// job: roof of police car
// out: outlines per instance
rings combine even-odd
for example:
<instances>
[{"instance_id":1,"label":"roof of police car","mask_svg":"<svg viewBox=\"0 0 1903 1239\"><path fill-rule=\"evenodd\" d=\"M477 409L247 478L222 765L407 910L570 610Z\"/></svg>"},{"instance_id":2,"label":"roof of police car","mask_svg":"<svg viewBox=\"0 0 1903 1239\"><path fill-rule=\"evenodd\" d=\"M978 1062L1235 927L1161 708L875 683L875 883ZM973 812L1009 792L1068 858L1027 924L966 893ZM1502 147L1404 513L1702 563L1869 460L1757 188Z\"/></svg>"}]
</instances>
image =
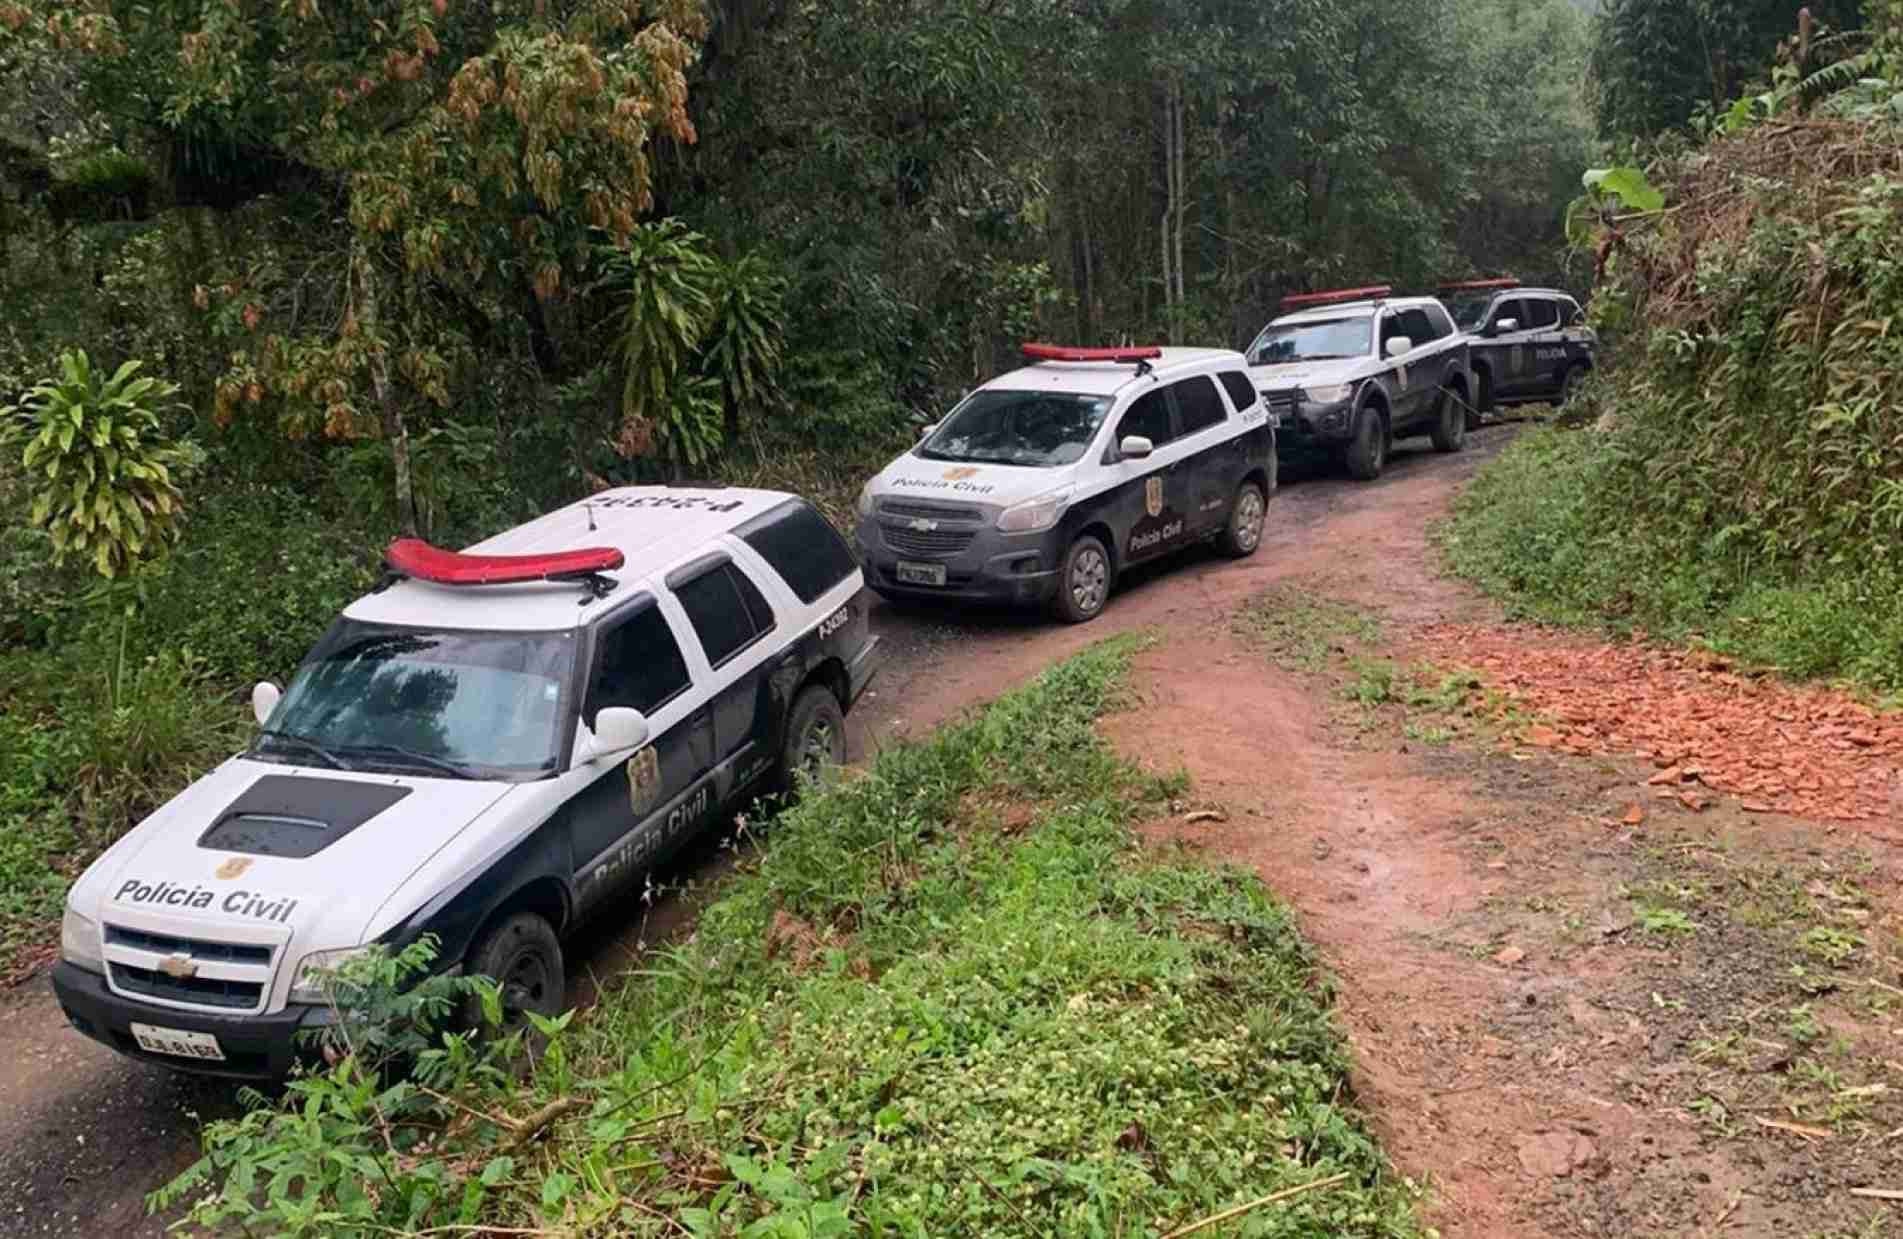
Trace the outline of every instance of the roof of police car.
<instances>
[{"instance_id":1,"label":"roof of police car","mask_svg":"<svg viewBox=\"0 0 1903 1239\"><path fill-rule=\"evenodd\" d=\"M624 567L601 575L623 582L636 582L694 557L722 535L795 497L784 492L743 488L676 486L646 486L607 489L466 548L466 553L484 555L530 555L590 548L615 548L625 555ZM455 586L405 579L378 593L364 595L345 609L347 618L375 623L467 629L546 631L573 628L631 596L625 584L603 600L580 606L586 595L580 582L541 582L501 585Z\"/></svg>"},{"instance_id":2,"label":"roof of police car","mask_svg":"<svg viewBox=\"0 0 1903 1239\"><path fill-rule=\"evenodd\" d=\"M1114 394L1141 377L1151 381L1163 381L1214 363L1225 363L1241 369L1247 364L1241 354L1231 350L1181 347L1163 347L1159 356L1150 360L1151 374L1139 376L1136 362L1038 362L1006 373L984 384L982 390L1044 390L1106 395Z\"/></svg>"},{"instance_id":3,"label":"roof of police car","mask_svg":"<svg viewBox=\"0 0 1903 1239\"><path fill-rule=\"evenodd\" d=\"M1426 296L1406 296L1369 299L1310 307L1275 317L1273 324L1295 323L1364 316L1381 307L1404 309L1439 303L1437 298Z\"/></svg>"}]
</instances>

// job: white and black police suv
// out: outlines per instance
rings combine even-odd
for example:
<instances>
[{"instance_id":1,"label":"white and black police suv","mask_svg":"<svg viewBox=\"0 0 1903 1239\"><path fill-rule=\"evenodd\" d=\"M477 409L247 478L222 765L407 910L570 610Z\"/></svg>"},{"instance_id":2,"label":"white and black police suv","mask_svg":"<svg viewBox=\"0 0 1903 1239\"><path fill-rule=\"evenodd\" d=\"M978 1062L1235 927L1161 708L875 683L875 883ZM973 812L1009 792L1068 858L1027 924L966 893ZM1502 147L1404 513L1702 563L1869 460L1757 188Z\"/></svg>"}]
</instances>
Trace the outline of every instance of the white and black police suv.
<instances>
[{"instance_id":1,"label":"white and black police suv","mask_svg":"<svg viewBox=\"0 0 1903 1239\"><path fill-rule=\"evenodd\" d=\"M1572 296L1558 289L1525 287L1512 277L1445 283L1439 287L1458 327L1470 337L1477 413L1488 413L1497 407L1536 403L1565 403L1595 364L1597 333L1586 324L1584 311Z\"/></svg>"},{"instance_id":2,"label":"white and black police suv","mask_svg":"<svg viewBox=\"0 0 1903 1239\"><path fill-rule=\"evenodd\" d=\"M1392 298L1386 285L1289 296L1281 304L1286 312L1266 326L1247 351L1252 378L1278 423L1278 443L1283 452L1326 450L1338 458L1353 477L1369 481L1381 475L1394 439L1428 434L1437 450L1450 453L1463 447L1472 382L1467 341L1438 299L1423 297Z\"/></svg>"},{"instance_id":3,"label":"white and black police suv","mask_svg":"<svg viewBox=\"0 0 1903 1239\"><path fill-rule=\"evenodd\" d=\"M322 984L330 968L371 943L399 947L427 933L440 939L438 965L498 979L507 1009L556 1012L563 1001L562 939L588 917L638 907L644 875L685 840L794 770L845 758L844 716L875 671L877 639L869 636L861 573L845 541L814 508L787 494L747 489L642 487L604 491L457 554L405 539L389 548L383 585L348 606L282 690L261 683L252 698L262 728L251 747L196 782L112 846L71 888L53 988L77 1030L137 1058L228 1077L278 1078L295 1060L294 1034L330 1018Z\"/></svg>"},{"instance_id":4,"label":"white and black police suv","mask_svg":"<svg viewBox=\"0 0 1903 1239\"><path fill-rule=\"evenodd\" d=\"M1062 619L1079 623L1099 615L1124 568L1211 539L1229 556L1254 553L1277 480L1273 432L1241 355L1232 351L1157 347L1095 349L1026 344L1023 351L1032 364L991 380L965 398L914 447L867 483L859 498L857 539L869 586L888 598L967 600L1051 606Z\"/></svg>"}]
</instances>

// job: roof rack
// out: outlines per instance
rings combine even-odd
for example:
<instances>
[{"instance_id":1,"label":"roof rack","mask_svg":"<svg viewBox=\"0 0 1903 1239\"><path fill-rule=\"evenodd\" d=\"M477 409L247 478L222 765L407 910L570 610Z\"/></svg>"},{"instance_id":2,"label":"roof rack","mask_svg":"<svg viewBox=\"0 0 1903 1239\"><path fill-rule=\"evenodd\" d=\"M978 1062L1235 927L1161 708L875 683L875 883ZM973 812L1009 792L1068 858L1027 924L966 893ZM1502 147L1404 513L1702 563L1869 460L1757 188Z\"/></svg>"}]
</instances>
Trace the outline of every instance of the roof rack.
<instances>
[{"instance_id":1,"label":"roof rack","mask_svg":"<svg viewBox=\"0 0 1903 1239\"><path fill-rule=\"evenodd\" d=\"M1096 348L1060 346L1026 341L1021 347L1024 356L1034 362L1104 362L1120 364L1136 364L1139 378L1154 369L1151 363L1162 356L1162 349L1158 346Z\"/></svg>"},{"instance_id":2,"label":"roof rack","mask_svg":"<svg viewBox=\"0 0 1903 1239\"><path fill-rule=\"evenodd\" d=\"M415 537L394 540L384 555L385 577L378 590L407 577L456 587L538 582L580 582L593 600L607 596L618 584L604 573L621 568L626 561L622 551L615 548L585 548L562 552L525 555L472 555L443 550Z\"/></svg>"},{"instance_id":3,"label":"roof rack","mask_svg":"<svg viewBox=\"0 0 1903 1239\"><path fill-rule=\"evenodd\" d=\"M1329 290L1284 296L1279 304L1285 309L1334 304L1354 301L1386 298L1392 293L1392 286L1381 285L1346 289Z\"/></svg>"},{"instance_id":4,"label":"roof rack","mask_svg":"<svg viewBox=\"0 0 1903 1239\"><path fill-rule=\"evenodd\" d=\"M1507 276L1497 278L1442 282L1437 286L1439 291L1445 292L1454 291L1479 291L1497 289L1521 288L1521 282L1515 277Z\"/></svg>"}]
</instances>

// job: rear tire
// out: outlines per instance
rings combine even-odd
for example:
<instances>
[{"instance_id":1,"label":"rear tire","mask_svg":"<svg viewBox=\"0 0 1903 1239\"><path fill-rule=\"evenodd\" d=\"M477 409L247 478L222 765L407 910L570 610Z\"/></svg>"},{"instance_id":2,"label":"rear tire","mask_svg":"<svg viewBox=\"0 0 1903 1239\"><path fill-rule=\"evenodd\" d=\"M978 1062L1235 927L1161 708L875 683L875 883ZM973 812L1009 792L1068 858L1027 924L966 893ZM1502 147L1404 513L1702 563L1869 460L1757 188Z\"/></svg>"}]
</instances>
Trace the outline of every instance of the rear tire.
<instances>
[{"instance_id":1,"label":"rear tire","mask_svg":"<svg viewBox=\"0 0 1903 1239\"><path fill-rule=\"evenodd\" d=\"M1102 611L1107 601L1114 575L1108 551L1100 539L1086 533L1074 540L1063 558L1052 608L1057 617L1068 623L1084 623L1096 618Z\"/></svg>"},{"instance_id":2,"label":"rear tire","mask_svg":"<svg viewBox=\"0 0 1903 1239\"><path fill-rule=\"evenodd\" d=\"M1435 450L1442 453L1459 452L1464 445L1468 416L1464 394L1454 387L1442 386L1436 421L1430 433Z\"/></svg>"},{"instance_id":3,"label":"rear tire","mask_svg":"<svg viewBox=\"0 0 1903 1239\"><path fill-rule=\"evenodd\" d=\"M847 752L843 710L832 691L821 685L808 685L797 697L789 713L780 760L781 785L790 791L797 787L801 773L817 779L828 765L837 766L845 764Z\"/></svg>"},{"instance_id":4,"label":"rear tire","mask_svg":"<svg viewBox=\"0 0 1903 1239\"><path fill-rule=\"evenodd\" d=\"M1370 481L1379 477L1384 467L1387 454L1387 436L1381 415L1370 405L1361 408L1356 414L1354 435L1344 453L1344 462L1349 475L1357 480Z\"/></svg>"},{"instance_id":5,"label":"rear tire","mask_svg":"<svg viewBox=\"0 0 1903 1239\"><path fill-rule=\"evenodd\" d=\"M503 1025L500 1031L505 1034L527 1026L527 1011L551 1019L561 1014L565 1004L565 976L560 940L546 918L531 912L518 912L495 924L483 934L464 957L467 973L489 977L502 988ZM480 1007L476 1008L474 1023L481 1028Z\"/></svg>"},{"instance_id":6,"label":"rear tire","mask_svg":"<svg viewBox=\"0 0 1903 1239\"><path fill-rule=\"evenodd\" d=\"M1218 539L1218 548L1226 557L1243 558L1252 555L1259 548L1267 507L1267 498L1261 486L1253 481L1245 481L1239 487L1227 521Z\"/></svg>"}]
</instances>

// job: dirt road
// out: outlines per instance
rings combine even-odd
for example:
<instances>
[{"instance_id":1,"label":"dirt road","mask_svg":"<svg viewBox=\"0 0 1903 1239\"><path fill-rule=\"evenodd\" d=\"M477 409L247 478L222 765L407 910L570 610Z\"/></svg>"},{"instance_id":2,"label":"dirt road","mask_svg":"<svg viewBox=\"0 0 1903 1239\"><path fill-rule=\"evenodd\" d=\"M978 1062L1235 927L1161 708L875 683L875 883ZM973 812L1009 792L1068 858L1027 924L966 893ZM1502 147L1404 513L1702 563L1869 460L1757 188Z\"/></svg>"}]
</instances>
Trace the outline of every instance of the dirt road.
<instances>
[{"instance_id":1,"label":"dirt road","mask_svg":"<svg viewBox=\"0 0 1903 1239\"><path fill-rule=\"evenodd\" d=\"M1192 772L1196 804L1219 808L1222 823L1157 822L1153 838L1254 867L1295 906L1337 982L1362 1092L1402 1170L1432 1183L1432 1218L1448 1236L1686 1234L1819 1233L1818 1223L1853 1225L1889 1206L1847 1194L1853 1186L1903 1186L1903 1141L1869 1141L1870 1124L1903 1127L1880 1063L1903 1057L1903 1017L1854 1003L1894 986L1895 844L1862 832L1828 835L1796 823L1749 821L1723 803L1706 814L1654 812L1644 832L1616 828L1647 768L1517 751L1493 732L1390 701L1347 706L1342 687L1369 673L1354 657L1455 666L1458 652L1426 647L1425 633L1496 622L1489 608L1435 575L1425 532L1456 490L1513 432L1493 428L1454 458L1404 446L1380 483L1292 478L1273 502L1263 550L1239 564L1198 553L1127 582L1098 623L1068 629L1028 615L874 612L891 660L853 724L856 755L934 725L1116 630L1151 628L1162 640L1139 660L1138 706L1108 724L1113 739L1137 760ZM192 1116L229 1110L228 1091L129 1063L68 1032L41 981L0 1000L13 1052L0 1067L0 1223L6 1234L159 1234L140 1208L141 1195L192 1159ZM1249 601L1271 588L1378 616L1382 635L1358 653L1324 639L1301 666L1236 632ZM577 974L606 973L691 915L694 894L658 905L649 922L591 941ZM1792 946L1792 918L1817 903L1845 927L1812 955ZM702 889L722 864L711 854L677 875ZM1735 905L1763 906L1755 922L1725 915ZM1793 980L1789 969L1808 962L1820 976ZM1325 627L1334 611L1294 618Z\"/></svg>"}]
</instances>

